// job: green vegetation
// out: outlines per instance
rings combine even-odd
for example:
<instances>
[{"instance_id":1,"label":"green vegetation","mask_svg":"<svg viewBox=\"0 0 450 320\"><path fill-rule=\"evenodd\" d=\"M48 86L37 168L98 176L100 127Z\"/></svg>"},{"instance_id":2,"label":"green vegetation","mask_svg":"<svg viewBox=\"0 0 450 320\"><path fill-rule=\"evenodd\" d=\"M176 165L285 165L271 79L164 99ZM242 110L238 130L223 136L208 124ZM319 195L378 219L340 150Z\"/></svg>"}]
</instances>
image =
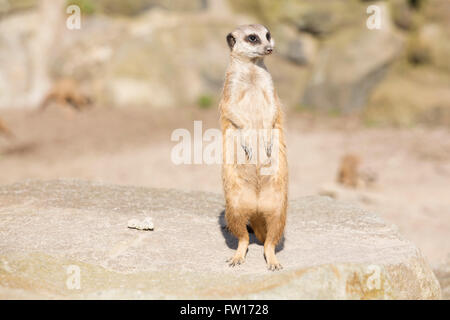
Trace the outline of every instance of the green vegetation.
<instances>
[{"instance_id":1,"label":"green vegetation","mask_svg":"<svg viewBox=\"0 0 450 320\"><path fill-rule=\"evenodd\" d=\"M85 14L94 14L97 10L95 2L91 0L68 0L67 2L67 6L72 5L76 5L80 7L82 13Z\"/></svg>"},{"instance_id":2,"label":"green vegetation","mask_svg":"<svg viewBox=\"0 0 450 320\"><path fill-rule=\"evenodd\" d=\"M301 103L299 103L295 105L294 104L293 109L296 111L301 113L310 112L313 110L311 107Z\"/></svg>"},{"instance_id":3,"label":"green vegetation","mask_svg":"<svg viewBox=\"0 0 450 320\"><path fill-rule=\"evenodd\" d=\"M79 0L68 0L66 5L78 5L84 14L92 14L101 12L102 13L116 15L127 15L132 16L138 14L149 6L151 1L141 0L120 1L120 0Z\"/></svg>"},{"instance_id":4,"label":"green vegetation","mask_svg":"<svg viewBox=\"0 0 450 320\"><path fill-rule=\"evenodd\" d=\"M202 2L199 0L125 0L68 0L66 4L76 4L81 8L82 12L86 14L101 13L109 15L135 16L153 7L160 7L175 10L196 10L202 7Z\"/></svg>"},{"instance_id":5,"label":"green vegetation","mask_svg":"<svg viewBox=\"0 0 450 320\"><path fill-rule=\"evenodd\" d=\"M210 95L206 94L204 94L200 96L199 97L197 100L197 105L202 109L208 109L212 106L214 102L214 98Z\"/></svg>"}]
</instances>

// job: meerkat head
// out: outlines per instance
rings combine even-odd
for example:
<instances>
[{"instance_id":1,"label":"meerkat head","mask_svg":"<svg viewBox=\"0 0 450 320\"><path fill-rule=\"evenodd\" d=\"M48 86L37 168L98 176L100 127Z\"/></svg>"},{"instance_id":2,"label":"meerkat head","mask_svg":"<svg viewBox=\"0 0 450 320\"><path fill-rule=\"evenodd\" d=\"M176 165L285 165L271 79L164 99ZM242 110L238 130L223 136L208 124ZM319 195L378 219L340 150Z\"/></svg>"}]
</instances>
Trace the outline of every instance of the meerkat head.
<instances>
[{"instance_id":1,"label":"meerkat head","mask_svg":"<svg viewBox=\"0 0 450 320\"><path fill-rule=\"evenodd\" d=\"M261 58L272 53L275 45L273 38L271 36L270 32L265 26L258 24L253 24L249 25L244 25L240 26L226 36L228 45L230 48L232 56L250 59Z\"/></svg>"}]
</instances>

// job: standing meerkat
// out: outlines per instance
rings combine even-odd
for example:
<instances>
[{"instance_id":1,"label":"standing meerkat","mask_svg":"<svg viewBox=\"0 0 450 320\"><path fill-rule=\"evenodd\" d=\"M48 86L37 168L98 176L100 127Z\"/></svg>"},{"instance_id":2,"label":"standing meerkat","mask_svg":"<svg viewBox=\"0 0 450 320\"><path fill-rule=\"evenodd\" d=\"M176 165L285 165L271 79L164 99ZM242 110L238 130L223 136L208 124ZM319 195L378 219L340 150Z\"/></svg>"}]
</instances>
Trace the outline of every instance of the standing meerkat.
<instances>
[{"instance_id":1,"label":"standing meerkat","mask_svg":"<svg viewBox=\"0 0 450 320\"><path fill-rule=\"evenodd\" d=\"M264 243L264 254L269 270L278 270L282 268L275 255L275 249L283 234L286 220L288 175L281 106L270 74L263 62L265 56L273 52L274 42L268 29L262 25L255 24L240 26L227 35L226 39L230 49L230 62L226 74L221 101L219 106L221 126L223 137L223 159L222 176L226 205L225 216L228 228L238 239L238 247L234 256L227 261L231 267L244 262L249 243L249 235L247 229L248 222L260 242ZM237 148L245 153L245 163L234 161L234 146L227 146L230 136L237 136L239 141ZM252 144L245 132L265 132L257 137L258 145ZM269 174L262 172L269 164L273 170ZM233 161L229 162L228 155L233 153Z\"/></svg>"}]
</instances>

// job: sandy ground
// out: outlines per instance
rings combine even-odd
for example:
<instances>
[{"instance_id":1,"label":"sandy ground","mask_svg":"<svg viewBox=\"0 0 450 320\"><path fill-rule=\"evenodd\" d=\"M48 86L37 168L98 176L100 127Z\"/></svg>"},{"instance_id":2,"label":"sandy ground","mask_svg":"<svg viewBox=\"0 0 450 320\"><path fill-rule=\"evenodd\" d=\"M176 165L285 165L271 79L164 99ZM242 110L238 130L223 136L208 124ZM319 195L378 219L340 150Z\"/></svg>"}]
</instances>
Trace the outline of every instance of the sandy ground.
<instances>
[{"instance_id":1,"label":"sandy ground","mask_svg":"<svg viewBox=\"0 0 450 320\"><path fill-rule=\"evenodd\" d=\"M220 165L174 165L171 160L171 149L177 144L170 139L172 131L177 128L186 128L193 134L193 120L203 120L203 130L218 127L217 110L200 111L195 109L153 111L144 109L113 110L99 107L82 113L72 112L54 107L40 113L24 110L0 110L0 116L14 132L16 138L8 139L0 136L0 184L7 184L28 179L76 178L139 186L164 187L221 192ZM418 246L433 266L441 263L450 252L450 130L446 128L369 128L350 118L325 118L302 113L292 113L287 116L287 137L290 178L290 197L295 197L316 194L321 190L333 185L340 158L347 153L355 153L363 159L363 166L376 172L378 177L376 185L366 190L346 190L343 200L353 201L380 214L385 220L398 226L400 232Z\"/></svg>"}]
</instances>

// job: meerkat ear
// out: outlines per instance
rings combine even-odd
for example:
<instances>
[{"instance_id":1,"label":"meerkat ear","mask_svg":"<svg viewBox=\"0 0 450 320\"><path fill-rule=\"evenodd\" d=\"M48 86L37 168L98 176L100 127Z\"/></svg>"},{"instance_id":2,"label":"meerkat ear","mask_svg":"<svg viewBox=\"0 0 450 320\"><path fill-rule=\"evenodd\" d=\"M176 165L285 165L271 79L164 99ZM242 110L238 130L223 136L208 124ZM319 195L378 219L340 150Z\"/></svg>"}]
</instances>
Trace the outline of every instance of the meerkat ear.
<instances>
[{"instance_id":1,"label":"meerkat ear","mask_svg":"<svg viewBox=\"0 0 450 320\"><path fill-rule=\"evenodd\" d=\"M236 42L236 40L234 36L230 33L229 33L226 38L228 45L231 51L234 46Z\"/></svg>"}]
</instances>

